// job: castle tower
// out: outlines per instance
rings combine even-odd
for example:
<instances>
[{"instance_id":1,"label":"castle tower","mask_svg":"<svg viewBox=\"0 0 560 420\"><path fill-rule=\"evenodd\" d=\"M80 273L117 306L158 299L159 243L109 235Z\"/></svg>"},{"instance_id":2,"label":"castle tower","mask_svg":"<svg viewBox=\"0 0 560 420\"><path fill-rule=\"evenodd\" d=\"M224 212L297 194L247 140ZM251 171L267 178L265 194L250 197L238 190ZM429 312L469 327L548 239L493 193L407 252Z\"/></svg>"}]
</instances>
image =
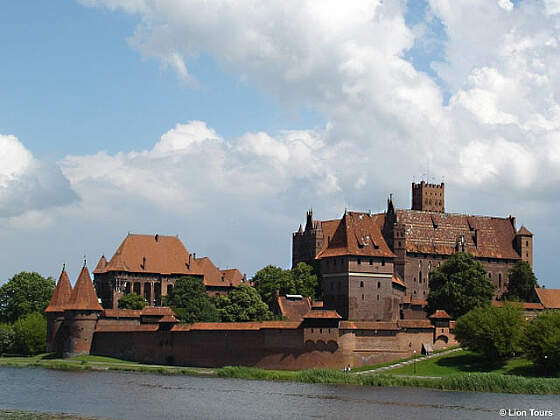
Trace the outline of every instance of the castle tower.
<instances>
[{"instance_id":1,"label":"castle tower","mask_svg":"<svg viewBox=\"0 0 560 420\"><path fill-rule=\"evenodd\" d=\"M63 357L71 357L82 354L89 354L90 352L96 325L99 316L103 310L99 303L86 265L84 264L74 288L68 304L65 308L63 329L64 339L64 346Z\"/></svg>"},{"instance_id":2,"label":"castle tower","mask_svg":"<svg viewBox=\"0 0 560 420\"><path fill-rule=\"evenodd\" d=\"M58 348L57 344L57 335L61 334L60 328L64 319L64 312L65 306L69 303L72 292L72 287L64 266L63 267L59 279L48 306L45 311L47 320L47 352L54 352L58 354L62 354L62 348Z\"/></svg>"},{"instance_id":3,"label":"castle tower","mask_svg":"<svg viewBox=\"0 0 560 420\"><path fill-rule=\"evenodd\" d=\"M528 262L532 268L533 266L533 235L525 226L521 226L515 237L515 247L516 251L520 254L522 260Z\"/></svg>"},{"instance_id":4,"label":"castle tower","mask_svg":"<svg viewBox=\"0 0 560 420\"><path fill-rule=\"evenodd\" d=\"M430 211L435 212L445 213L444 196L444 183L438 184L431 184L421 181L419 184L412 182L412 210Z\"/></svg>"}]
</instances>

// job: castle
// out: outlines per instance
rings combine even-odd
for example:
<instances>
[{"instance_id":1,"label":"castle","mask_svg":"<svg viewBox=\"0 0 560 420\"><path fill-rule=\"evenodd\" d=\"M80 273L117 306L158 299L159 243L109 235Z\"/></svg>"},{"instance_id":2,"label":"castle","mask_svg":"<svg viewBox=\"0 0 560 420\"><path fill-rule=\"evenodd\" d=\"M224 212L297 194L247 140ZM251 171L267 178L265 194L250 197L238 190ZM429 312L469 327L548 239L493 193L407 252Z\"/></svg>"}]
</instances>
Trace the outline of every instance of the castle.
<instances>
[{"instance_id":1,"label":"castle","mask_svg":"<svg viewBox=\"0 0 560 420\"><path fill-rule=\"evenodd\" d=\"M46 312L48 350L65 357L87 353L143 362L212 367L228 365L245 365L276 369L298 369L316 367L355 367L386 362L410 356L414 352L431 351L457 344L453 335L454 323L445 311L439 310L427 317L423 309L429 288L429 274L455 252L468 251L484 264L497 289L496 299L507 289L507 271L520 259L532 264L533 235L523 226L517 230L514 217L502 218L445 213L443 185L412 183L412 210L395 209L390 197L385 212L376 214L345 211L341 219L316 221L308 211L306 225L293 234L293 264L304 262L313 264L319 272L324 300L322 305L290 296L277 298L281 313L291 314L283 321L179 324L171 308L158 306L180 276L195 275L203 280L210 295L226 293L245 279L237 270L218 270L208 258L199 259L189 253L178 238L158 235L128 235L109 262L103 256L94 271L95 288L85 263L73 289L64 268ZM119 297L132 292L143 295L151 305L141 310L122 310L115 307ZM556 296L542 295L539 303L527 304L527 309L544 309L556 303Z\"/></svg>"},{"instance_id":2,"label":"castle","mask_svg":"<svg viewBox=\"0 0 560 420\"><path fill-rule=\"evenodd\" d=\"M293 234L292 265L304 262L313 265L318 272L322 286L325 307L336 310L345 319L353 319L377 321L391 321L411 317L421 317L422 311L413 311L425 305L429 289L429 275L451 255L460 251L469 252L486 267L489 276L496 288L495 298L499 299L507 289L509 271L518 260L527 261L532 267L533 259L533 234L524 226L517 230L515 217L503 218L450 213L445 212L445 184L431 184L423 182L412 184L412 205L410 210L395 208L391 196L387 202L387 211L375 214L345 211L341 219L321 221L313 219L312 211L308 211L305 229L300 225L299 230Z\"/></svg>"},{"instance_id":3,"label":"castle","mask_svg":"<svg viewBox=\"0 0 560 420\"><path fill-rule=\"evenodd\" d=\"M129 233L108 262L103 254L93 272L96 292L101 298L103 308L110 309L117 309L119 298L130 293L134 293L144 297L150 305L157 306L162 305L162 298L171 292L176 280L183 276L191 276L201 278L209 295L216 296L227 294L235 287L246 281L246 277L237 269L219 270L208 257L196 258L196 254L188 252L179 238L175 236L155 235L142 235Z\"/></svg>"}]
</instances>

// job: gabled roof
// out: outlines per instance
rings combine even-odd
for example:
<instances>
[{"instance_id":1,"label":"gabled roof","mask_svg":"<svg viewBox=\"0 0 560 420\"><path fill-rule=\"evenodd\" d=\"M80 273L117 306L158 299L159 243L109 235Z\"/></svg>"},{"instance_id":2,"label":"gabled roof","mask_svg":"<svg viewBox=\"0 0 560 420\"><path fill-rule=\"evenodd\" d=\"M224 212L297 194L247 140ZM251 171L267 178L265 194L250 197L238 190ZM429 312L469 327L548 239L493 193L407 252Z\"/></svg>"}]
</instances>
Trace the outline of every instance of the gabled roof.
<instances>
[{"instance_id":1,"label":"gabled roof","mask_svg":"<svg viewBox=\"0 0 560 420\"><path fill-rule=\"evenodd\" d=\"M509 303L516 305L521 305L523 309L528 310L543 310L544 306L540 303L530 302L516 302L514 301ZM502 307L504 303L503 301L492 301L492 305L498 307Z\"/></svg>"},{"instance_id":2,"label":"gabled roof","mask_svg":"<svg viewBox=\"0 0 560 420\"><path fill-rule=\"evenodd\" d=\"M98 271L97 269L102 263L102 259L96 268L95 274L106 272L115 271L119 271L139 273L152 273L168 275L172 274L187 275L195 275L200 274L197 270L192 268L192 258L178 237L174 236L129 234L123 241L111 259L103 268Z\"/></svg>"},{"instance_id":3,"label":"gabled roof","mask_svg":"<svg viewBox=\"0 0 560 420\"><path fill-rule=\"evenodd\" d=\"M427 318L434 319L451 319L451 318L445 310L439 309Z\"/></svg>"},{"instance_id":4,"label":"gabled roof","mask_svg":"<svg viewBox=\"0 0 560 420\"><path fill-rule=\"evenodd\" d=\"M277 304L280 310L282 316L286 318L286 320L291 321L301 321L306 314L310 311L312 307L311 300L309 297L303 297L300 299L289 299L285 296L278 296L277 300Z\"/></svg>"},{"instance_id":5,"label":"gabled roof","mask_svg":"<svg viewBox=\"0 0 560 420\"><path fill-rule=\"evenodd\" d=\"M532 232L530 232L523 224L520 229L519 229L517 233L518 235L527 236L533 236Z\"/></svg>"},{"instance_id":6,"label":"gabled roof","mask_svg":"<svg viewBox=\"0 0 560 420\"><path fill-rule=\"evenodd\" d=\"M223 270L220 270L227 284L230 284L235 287L239 286L243 282L245 278L243 274L237 269L227 269Z\"/></svg>"},{"instance_id":7,"label":"gabled roof","mask_svg":"<svg viewBox=\"0 0 560 420\"><path fill-rule=\"evenodd\" d=\"M539 300L543 306L547 309L560 309L560 289L535 288L535 291Z\"/></svg>"},{"instance_id":8,"label":"gabled roof","mask_svg":"<svg viewBox=\"0 0 560 420\"><path fill-rule=\"evenodd\" d=\"M325 241L328 245L317 255L317 259L336 256L352 255L356 256L393 258L394 255L386 243L381 233L381 228L384 221L384 214L379 214L373 215L368 213L350 212L346 212L339 221L332 235L324 234Z\"/></svg>"},{"instance_id":9,"label":"gabled roof","mask_svg":"<svg viewBox=\"0 0 560 420\"><path fill-rule=\"evenodd\" d=\"M98 298L94 289L87 267L84 265L77 280L68 304L65 307L66 310L70 309L75 310L96 310L101 311L103 310L98 301Z\"/></svg>"},{"instance_id":10,"label":"gabled roof","mask_svg":"<svg viewBox=\"0 0 560 420\"><path fill-rule=\"evenodd\" d=\"M64 268L61 273L59 279L48 306L45 310L45 312L63 312L65 307L69 303L72 293L72 287L69 279L67 273Z\"/></svg>"},{"instance_id":11,"label":"gabled roof","mask_svg":"<svg viewBox=\"0 0 560 420\"><path fill-rule=\"evenodd\" d=\"M406 286L405 284L397 272L393 273L392 282L393 283L401 286L405 288L406 288Z\"/></svg>"},{"instance_id":12,"label":"gabled roof","mask_svg":"<svg viewBox=\"0 0 560 420\"><path fill-rule=\"evenodd\" d=\"M460 238L464 239L465 250L476 257L514 259L521 259L513 246L513 242L517 233L510 218L504 218L445 213L398 209L396 211L397 223L403 223L405 229L406 251L420 253L450 255L457 251L457 244Z\"/></svg>"}]
</instances>

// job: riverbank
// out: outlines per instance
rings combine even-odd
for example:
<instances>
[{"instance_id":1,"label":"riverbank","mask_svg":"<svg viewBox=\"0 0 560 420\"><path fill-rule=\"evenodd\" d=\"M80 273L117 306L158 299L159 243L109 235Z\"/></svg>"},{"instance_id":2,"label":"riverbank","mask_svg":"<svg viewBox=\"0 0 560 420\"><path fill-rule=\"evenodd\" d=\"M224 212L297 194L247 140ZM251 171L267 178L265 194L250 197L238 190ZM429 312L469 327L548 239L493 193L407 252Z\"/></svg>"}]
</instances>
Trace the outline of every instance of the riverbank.
<instances>
[{"instance_id":1,"label":"riverbank","mask_svg":"<svg viewBox=\"0 0 560 420\"><path fill-rule=\"evenodd\" d=\"M450 391L469 391L526 394L560 394L560 378L550 378L530 377L490 372L464 373L456 373L443 376L409 376L401 374L383 373L367 375L358 375L331 369L313 369L298 371L269 370L247 367L200 368L154 365L149 365L96 356L85 356L69 359L51 359L44 355L26 358L0 358L0 366L29 367L65 370L100 370L141 372L172 375L210 376L215 377L257 380L287 381L317 384L376 386L393 386L418 387ZM416 363L417 369L420 364L429 362L436 363L438 358ZM441 359L448 357L443 355Z\"/></svg>"},{"instance_id":2,"label":"riverbank","mask_svg":"<svg viewBox=\"0 0 560 420\"><path fill-rule=\"evenodd\" d=\"M86 417L78 415L73 414L61 413L50 413L30 411L18 410L14 410L0 409L0 419L7 420L104 420L104 418L96 417Z\"/></svg>"}]
</instances>

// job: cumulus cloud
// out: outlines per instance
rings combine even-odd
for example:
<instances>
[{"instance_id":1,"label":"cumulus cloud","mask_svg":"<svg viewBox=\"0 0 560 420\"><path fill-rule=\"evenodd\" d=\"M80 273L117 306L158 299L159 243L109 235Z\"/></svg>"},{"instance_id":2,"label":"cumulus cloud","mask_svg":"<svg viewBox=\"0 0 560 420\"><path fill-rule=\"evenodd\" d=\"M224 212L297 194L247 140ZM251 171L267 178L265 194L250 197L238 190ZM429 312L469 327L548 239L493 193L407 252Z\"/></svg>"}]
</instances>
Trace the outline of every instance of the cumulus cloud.
<instances>
[{"instance_id":1,"label":"cumulus cloud","mask_svg":"<svg viewBox=\"0 0 560 420\"><path fill-rule=\"evenodd\" d=\"M133 212L149 203L160 215L179 214L197 219L201 225L219 224L215 231L228 231L238 221L259 226L259 232L240 232L244 245L230 243L229 250L239 247L274 256L266 238L288 235L285 231L310 204L323 210L318 215L335 216L342 207L382 209L387 192L394 192L400 206L408 207L410 177L431 169L432 174L445 177L452 200L446 208L458 210L524 213L537 219L547 212L537 205L557 193L560 182L560 134L559 49L558 2L550 0L512 2L508 0L429 0L424 22L408 28L405 18L407 2L371 0L349 2L304 0L276 2L245 0L202 1L154 0L81 0L83 4L123 11L138 16L139 22L129 41L140 53L174 69L181 78L195 79L188 66L201 54L210 54L226 71L259 88L285 108L311 107L324 117L325 126L296 131L248 132L236 138L224 138L203 121L182 122L163 135L152 149L67 157L59 165L93 217L119 217L125 210L110 212L106 209L130 206ZM413 46L433 42L433 34L422 29L436 19L441 22L446 37L436 42L443 47L442 60L431 64L439 79L418 70L406 57ZM498 191L499 199L472 200L478 191ZM222 238L214 245L218 250L226 240ZM261 250L250 244L259 242Z\"/></svg>"},{"instance_id":2,"label":"cumulus cloud","mask_svg":"<svg viewBox=\"0 0 560 420\"><path fill-rule=\"evenodd\" d=\"M51 207L66 205L77 199L76 195L71 189L68 181L62 174L57 165L37 160L32 155L14 135L0 135L0 194L0 218L23 216L26 212L39 210Z\"/></svg>"}]
</instances>

